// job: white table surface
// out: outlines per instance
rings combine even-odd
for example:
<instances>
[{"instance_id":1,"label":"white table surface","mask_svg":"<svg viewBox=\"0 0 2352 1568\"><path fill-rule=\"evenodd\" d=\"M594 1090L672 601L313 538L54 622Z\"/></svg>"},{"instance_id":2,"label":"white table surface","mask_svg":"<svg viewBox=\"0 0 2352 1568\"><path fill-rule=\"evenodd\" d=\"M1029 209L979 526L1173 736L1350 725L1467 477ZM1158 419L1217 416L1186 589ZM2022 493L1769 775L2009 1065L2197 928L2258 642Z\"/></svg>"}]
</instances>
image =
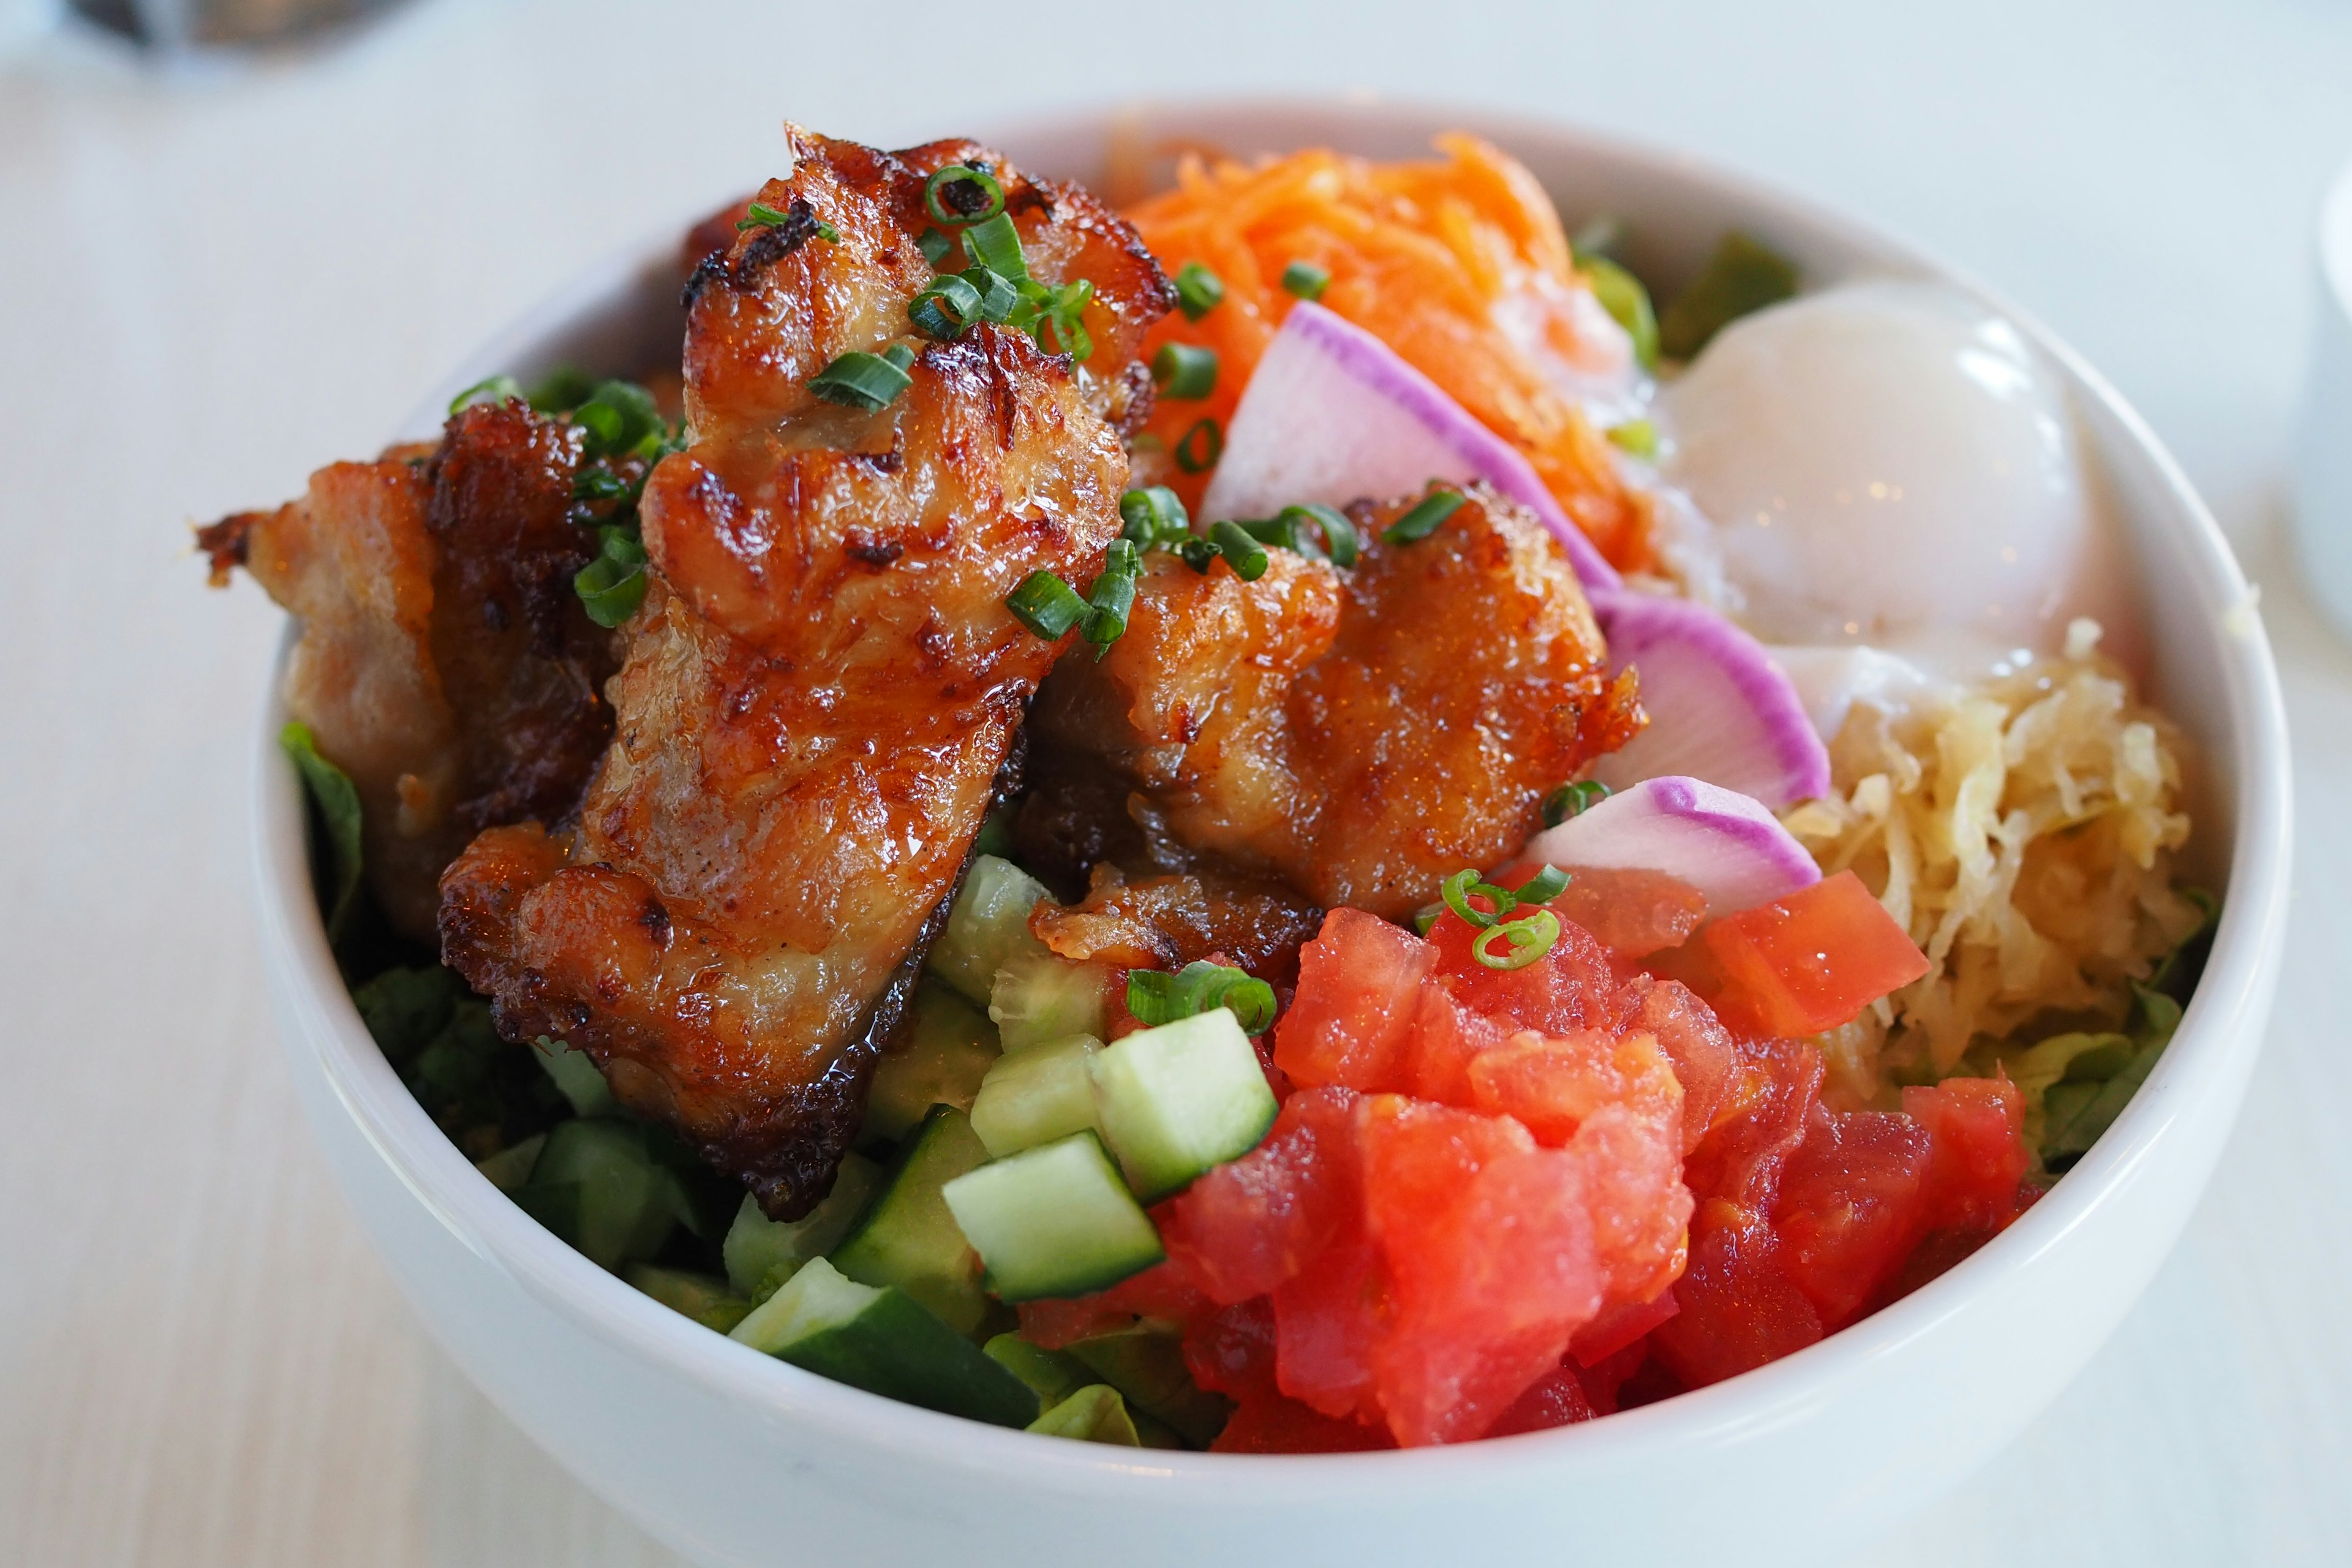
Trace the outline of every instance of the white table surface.
<instances>
[{"instance_id":1,"label":"white table surface","mask_svg":"<svg viewBox=\"0 0 2352 1568\"><path fill-rule=\"evenodd\" d=\"M2156 423L2242 543L2284 658L2303 805L2297 906L2277 1023L2226 1163L2179 1251L2107 1349L2013 1448L1858 1563L2094 1565L2352 1563L2352 1354L2346 1322L2352 1062L2336 990L2351 931L2352 653L2314 620L2276 530L2311 298L2307 221L2331 165L2352 150L2352 11L2340 0L2114 5L1986 0L1940 19L1880 0L1791 5L1281 4L1210 0L1131 10L972 5L795 5L772 1L659 10L604 0L428 1L318 54L152 74L87 39L19 34L0 89L0 1563L33 1564L638 1564L670 1561L509 1427L425 1341L335 1194L297 1111L263 1003L245 864L246 735L279 618L254 590L204 594L184 525L294 493L318 462L369 453L449 363L587 259L760 178L775 162L779 118L896 144L1015 110L1181 92L1361 88L1573 117L1748 166L1904 229L2003 288L2084 350Z\"/></svg>"}]
</instances>

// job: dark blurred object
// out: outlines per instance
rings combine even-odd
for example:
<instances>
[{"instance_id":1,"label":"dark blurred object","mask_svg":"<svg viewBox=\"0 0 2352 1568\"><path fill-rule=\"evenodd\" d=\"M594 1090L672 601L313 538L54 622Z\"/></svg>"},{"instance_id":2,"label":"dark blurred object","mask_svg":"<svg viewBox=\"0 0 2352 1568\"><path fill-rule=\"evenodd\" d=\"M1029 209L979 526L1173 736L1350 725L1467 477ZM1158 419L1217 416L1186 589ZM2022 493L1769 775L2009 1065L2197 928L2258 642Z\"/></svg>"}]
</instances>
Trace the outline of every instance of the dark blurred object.
<instances>
[{"instance_id":1,"label":"dark blurred object","mask_svg":"<svg viewBox=\"0 0 2352 1568\"><path fill-rule=\"evenodd\" d=\"M273 43L350 22L387 8L396 0L71 0L72 9L85 19L150 47L169 51L194 47Z\"/></svg>"}]
</instances>

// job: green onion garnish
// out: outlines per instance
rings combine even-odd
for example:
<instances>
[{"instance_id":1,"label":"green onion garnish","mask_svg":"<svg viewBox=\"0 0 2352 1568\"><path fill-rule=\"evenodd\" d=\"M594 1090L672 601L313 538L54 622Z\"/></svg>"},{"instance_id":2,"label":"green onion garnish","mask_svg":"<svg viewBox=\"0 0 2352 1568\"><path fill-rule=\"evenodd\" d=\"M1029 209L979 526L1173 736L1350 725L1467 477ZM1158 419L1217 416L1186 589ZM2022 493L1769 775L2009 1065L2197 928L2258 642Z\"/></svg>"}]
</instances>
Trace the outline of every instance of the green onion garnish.
<instances>
[{"instance_id":1,"label":"green onion garnish","mask_svg":"<svg viewBox=\"0 0 2352 1568\"><path fill-rule=\"evenodd\" d=\"M1068 354L1073 360L1083 362L1091 356L1093 343L1082 320L1084 307L1093 297L1094 286L1090 280L1082 279L1050 290L1037 326L1037 340L1041 347L1045 347L1045 333L1049 331L1054 334L1053 351Z\"/></svg>"},{"instance_id":2,"label":"green onion garnish","mask_svg":"<svg viewBox=\"0 0 2352 1568\"><path fill-rule=\"evenodd\" d=\"M791 221L790 215L758 202L753 202L748 206L745 217L738 221L735 226L738 233L755 227L770 227L780 226ZM835 226L822 219L810 219L811 232L831 243L839 243L840 236Z\"/></svg>"},{"instance_id":3,"label":"green onion garnish","mask_svg":"<svg viewBox=\"0 0 2352 1568\"><path fill-rule=\"evenodd\" d=\"M988 268L992 271L1016 283L1028 279L1028 272L1017 231L1011 216L1001 211L964 230L961 240L970 263Z\"/></svg>"},{"instance_id":4,"label":"green onion garnish","mask_svg":"<svg viewBox=\"0 0 2352 1568\"><path fill-rule=\"evenodd\" d=\"M900 343L885 356L853 350L835 358L807 384L809 392L827 401L870 412L885 408L912 384L906 366L911 363L912 353Z\"/></svg>"},{"instance_id":5,"label":"green onion garnish","mask_svg":"<svg viewBox=\"0 0 2352 1568\"><path fill-rule=\"evenodd\" d=\"M1436 922L1445 913L1446 906L1442 902L1422 906L1413 914L1413 926L1418 935L1426 937Z\"/></svg>"},{"instance_id":6,"label":"green onion garnish","mask_svg":"<svg viewBox=\"0 0 2352 1568\"><path fill-rule=\"evenodd\" d=\"M1084 638L1104 651L1124 633L1134 600L1140 556L1137 544L1123 536L1113 541L1108 550L1104 570L1090 587L1087 596L1088 611L1084 625Z\"/></svg>"},{"instance_id":7,"label":"green onion garnish","mask_svg":"<svg viewBox=\"0 0 2352 1568\"><path fill-rule=\"evenodd\" d=\"M1003 213L1005 197L1001 184L986 171L961 164L950 164L930 175L924 185L923 198L926 210L938 224L951 226L979 224Z\"/></svg>"},{"instance_id":8,"label":"green onion garnish","mask_svg":"<svg viewBox=\"0 0 2352 1568\"><path fill-rule=\"evenodd\" d=\"M1213 524L1208 538L1236 574L1245 581L1255 581L1265 574L1269 563L1265 548L1236 521L1224 521Z\"/></svg>"},{"instance_id":9,"label":"green onion garnish","mask_svg":"<svg viewBox=\"0 0 2352 1568\"><path fill-rule=\"evenodd\" d=\"M1203 418L1187 429L1175 446L1174 454L1179 468L1187 473L1202 473L1213 467L1222 456L1223 438L1221 427L1213 418Z\"/></svg>"},{"instance_id":10,"label":"green onion garnish","mask_svg":"<svg viewBox=\"0 0 2352 1568\"><path fill-rule=\"evenodd\" d=\"M1286 507L1277 515L1276 522L1287 526L1287 546L1301 554L1327 556L1334 566L1343 569L1353 568L1360 557L1360 540L1352 524L1344 514L1328 506L1310 503ZM1309 541L1305 527L1310 524L1320 533L1320 548Z\"/></svg>"},{"instance_id":11,"label":"green onion garnish","mask_svg":"<svg viewBox=\"0 0 2352 1568\"><path fill-rule=\"evenodd\" d=\"M499 374L484 379L457 395L448 405L448 412L452 416L467 405L478 401L502 402L521 399L524 394L516 380L509 375Z\"/></svg>"},{"instance_id":12,"label":"green onion garnish","mask_svg":"<svg viewBox=\"0 0 2352 1568\"><path fill-rule=\"evenodd\" d=\"M1562 785L1545 797L1539 807L1544 826L1554 826L1582 813L1609 796L1612 792L1609 786L1596 780L1585 780Z\"/></svg>"},{"instance_id":13,"label":"green onion garnish","mask_svg":"<svg viewBox=\"0 0 2352 1568\"><path fill-rule=\"evenodd\" d=\"M1648 418L1636 418L1608 427L1606 437L1614 445L1630 455L1647 459L1656 458L1658 450L1658 437L1654 425Z\"/></svg>"},{"instance_id":14,"label":"green onion garnish","mask_svg":"<svg viewBox=\"0 0 2352 1568\"><path fill-rule=\"evenodd\" d=\"M1151 369L1160 395L1171 399L1195 400L1208 396L1213 390L1218 378L1219 360L1215 349L1171 342L1163 344L1153 357Z\"/></svg>"},{"instance_id":15,"label":"green onion garnish","mask_svg":"<svg viewBox=\"0 0 2352 1568\"><path fill-rule=\"evenodd\" d=\"M983 298L980 289L965 278L951 274L938 276L908 303L908 317L916 330L939 342L950 342L983 315Z\"/></svg>"},{"instance_id":16,"label":"green onion garnish","mask_svg":"<svg viewBox=\"0 0 2352 1568\"><path fill-rule=\"evenodd\" d=\"M572 410L569 418L588 434L583 455L591 459L612 454L633 454L651 458L665 429L658 407L649 392L635 383L609 380L597 384L589 398Z\"/></svg>"},{"instance_id":17,"label":"green onion garnish","mask_svg":"<svg viewBox=\"0 0 2352 1568\"><path fill-rule=\"evenodd\" d=\"M1280 278L1280 288L1297 298L1309 302L1319 300L1330 282L1330 274L1328 269L1303 260L1294 260L1286 266Z\"/></svg>"},{"instance_id":18,"label":"green onion garnish","mask_svg":"<svg viewBox=\"0 0 2352 1568\"><path fill-rule=\"evenodd\" d=\"M574 575L573 585L586 613L594 623L608 629L620 626L635 613L646 594L645 550L633 531L608 524L599 529L602 553Z\"/></svg>"},{"instance_id":19,"label":"green onion garnish","mask_svg":"<svg viewBox=\"0 0 2352 1568\"><path fill-rule=\"evenodd\" d=\"M575 473L572 485L572 497L578 500L597 501L614 500L628 494L631 489L630 483L603 463L599 462L583 468Z\"/></svg>"},{"instance_id":20,"label":"green onion garnish","mask_svg":"<svg viewBox=\"0 0 2352 1568\"><path fill-rule=\"evenodd\" d=\"M1000 324L1007 322L1022 301L1021 292L1013 283L986 268L974 265L961 274L962 280L972 287L980 297L980 311L982 318Z\"/></svg>"},{"instance_id":21,"label":"green onion garnish","mask_svg":"<svg viewBox=\"0 0 2352 1568\"><path fill-rule=\"evenodd\" d=\"M1487 928L1511 914L1519 902L1517 896L1485 880L1475 868L1467 868L1444 879L1440 889L1445 907L1474 927ZM1495 905L1492 913L1478 909L1468 901L1474 896L1485 896Z\"/></svg>"},{"instance_id":22,"label":"green onion garnish","mask_svg":"<svg viewBox=\"0 0 2352 1568\"><path fill-rule=\"evenodd\" d=\"M1149 1027L1194 1016L1221 1006L1232 1011L1246 1034L1262 1035L1275 1021L1276 999L1271 986L1236 968L1202 960L1194 962L1174 974L1137 969L1129 973L1127 1003L1129 1013Z\"/></svg>"},{"instance_id":23,"label":"green onion garnish","mask_svg":"<svg viewBox=\"0 0 2352 1568\"><path fill-rule=\"evenodd\" d=\"M1597 301L1630 336L1640 366L1653 369L1659 355L1660 329L1650 297L1639 280L1615 262L1597 257L1589 257L1579 250L1578 262Z\"/></svg>"},{"instance_id":24,"label":"green onion garnish","mask_svg":"<svg viewBox=\"0 0 2352 1568\"><path fill-rule=\"evenodd\" d=\"M1533 963L1549 952L1559 940L1561 929L1559 918L1547 909L1538 909L1531 914L1483 931L1472 940L1471 955L1483 966L1496 971L1514 971ZM1490 945L1498 938L1507 944L1507 951L1497 953Z\"/></svg>"},{"instance_id":25,"label":"green onion garnish","mask_svg":"<svg viewBox=\"0 0 2352 1568\"><path fill-rule=\"evenodd\" d=\"M1465 499L1460 491L1438 490L1426 497L1400 517L1382 532L1383 541L1392 545L1409 544L1425 539L1458 510Z\"/></svg>"},{"instance_id":26,"label":"green onion garnish","mask_svg":"<svg viewBox=\"0 0 2352 1568\"><path fill-rule=\"evenodd\" d=\"M593 395L596 384L591 377L575 368L566 366L554 370L528 390L527 400L533 410L550 414L570 412Z\"/></svg>"},{"instance_id":27,"label":"green onion garnish","mask_svg":"<svg viewBox=\"0 0 2352 1568\"><path fill-rule=\"evenodd\" d=\"M1570 883L1570 874L1548 864L1543 866L1537 875L1518 889L1515 896L1520 903L1533 905L1547 904L1560 895Z\"/></svg>"},{"instance_id":28,"label":"green onion garnish","mask_svg":"<svg viewBox=\"0 0 2352 1568\"><path fill-rule=\"evenodd\" d=\"M1211 565L1221 554L1218 546L1207 539L1195 536L1187 538L1175 546L1176 552L1184 563L1197 573L1205 574Z\"/></svg>"},{"instance_id":29,"label":"green onion garnish","mask_svg":"<svg viewBox=\"0 0 2352 1568\"><path fill-rule=\"evenodd\" d=\"M954 242L946 233L936 227L926 227L918 237L919 247L928 260L935 268L943 265L954 248Z\"/></svg>"},{"instance_id":30,"label":"green onion garnish","mask_svg":"<svg viewBox=\"0 0 2352 1568\"><path fill-rule=\"evenodd\" d=\"M1050 571L1040 569L1030 574L1003 602L1016 619L1035 635L1048 640L1058 640L1086 617L1091 606L1070 585Z\"/></svg>"},{"instance_id":31,"label":"green onion garnish","mask_svg":"<svg viewBox=\"0 0 2352 1568\"><path fill-rule=\"evenodd\" d=\"M1181 268L1173 280L1179 307L1188 320L1197 321L1222 302L1225 295L1225 288L1221 278L1213 271L1198 261L1190 261Z\"/></svg>"},{"instance_id":32,"label":"green onion garnish","mask_svg":"<svg viewBox=\"0 0 2352 1568\"><path fill-rule=\"evenodd\" d=\"M1154 486L1125 491L1120 498L1119 508L1123 521L1122 536L1142 550L1176 546L1191 537L1189 516L1180 498L1169 487Z\"/></svg>"}]
</instances>

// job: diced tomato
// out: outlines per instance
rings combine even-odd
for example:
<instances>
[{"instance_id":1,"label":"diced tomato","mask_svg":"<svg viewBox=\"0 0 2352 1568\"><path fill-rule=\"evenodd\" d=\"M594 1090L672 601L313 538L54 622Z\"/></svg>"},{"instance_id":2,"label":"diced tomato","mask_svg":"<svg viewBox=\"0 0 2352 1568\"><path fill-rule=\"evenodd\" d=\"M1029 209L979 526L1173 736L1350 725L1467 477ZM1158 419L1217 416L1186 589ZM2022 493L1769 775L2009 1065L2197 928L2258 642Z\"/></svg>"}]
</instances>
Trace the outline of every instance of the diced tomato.
<instances>
[{"instance_id":1,"label":"diced tomato","mask_svg":"<svg viewBox=\"0 0 2352 1568\"><path fill-rule=\"evenodd\" d=\"M1761 1034L1794 1037L1811 1036L1848 1023L1872 1002L1924 976L1930 967L1925 955L1852 871L1844 871L1769 903L1717 920L1703 929L1702 941L1722 972L1725 985L1717 1008Z\"/></svg>"},{"instance_id":2,"label":"diced tomato","mask_svg":"<svg viewBox=\"0 0 2352 1568\"><path fill-rule=\"evenodd\" d=\"M1396 1443L1388 1431L1379 1425L1330 1417L1276 1392L1242 1397L1219 1436L1211 1445L1211 1452L1255 1454L1315 1453L1366 1451L1395 1448Z\"/></svg>"},{"instance_id":3,"label":"diced tomato","mask_svg":"<svg viewBox=\"0 0 2352 1568\"><path fill-rule=\"evenodd\" d=\"M1597 1258L1603 1271L1604 1307L1652 1300L1666 1290L1682 1271L1686 1259L1687 1228L1695 1203L1683 1180L1674 1106L1648 1111L1632 1100L1599 1109L1585 1121L1567 1149L1581 1163Z\"/></svg>"},{"instance_id":4,"label":"diced tomato","mask_svg":"<svg viewBox=\"0 0 2352 1568\"><path fill-rule=\"evenodd\" d=\"M1652 1333L1649 1341L1663 1362L1685 1386L1694 1388L1717 1382L1791 1353L1821 1340L1824 1331L1817 1309L1786 1274L1774 1234L1760 1215L1735 1204L1716 1200L1704 1204L1693 1230L1688 1268L1675 1287L1677 1313Z\"/></svg>"},{"instance_id":5,"label":"diced tomato","mask_svg":"<svg viewBox=\"0 0 2352 1568\"><path fill-rule=\"evenodd\" d=\"M1265 1294L1292 1277L1353 1220L1357 1197L1352 1090L1322 1089L1296 1092L1286 1102L1266 1139L1251 1153L1207 1173L1183 1193L1154 1210L1169 1254L1204 1294L1222 1306Z\"/></svg>"},{"instance_id":6,"label":"diced tomato","mask_svg":"<svg viewBox=\"0 0 2352 1568\"><path fill-rule=\"evenodd\" d=\"M1227 1307L1195 1321L1185 1331L1181 1347L1188 1370L1199 1387L1240 1400L1276 1393L1276 1324L1271 1300L1262 1296Z\"/></svg>"},{"instance_id":7,"label":"diced tomato","mask_svg":"<svg viewBox=\"0 0 2352 1568\"><path fill-rule=\"evenodd\" d=\"M1517 1123L1385 1095L1366 1100L1358 1110L1369 1228L1386 1256L1394 1300L1394 1321L1373 1355L1380 1398L1392 1433L1407 1446L1474 1437L1559 1360L1572 1333L1598 1310L1602 1282L1594 1249L1581 1162L1569 1152L1541 1150Z\"/></svg>"},{"instance_id":8,"label":"diced tomato","mask_svg":"<svg viewBox=\"0 0 2352 1568\"><path fill-rule=\"evenodd\" d=\"M1926 1184L1931 1152L1927 1131L1909 1114L1864 1111L1839 1113L1816 1106L1804 1142L1789 1162L1780 1184L1773 1216L1786 1272L1819 1310L1827 1326L1834 1328L1851 1320L1892 1278L1927 1228Z\"/></svg>"},{"instance_id":9,"label":"diced tomato","mask_svg":"<svg viewBox=\"0 0 2352 1568\"><path fill-rule=\"evenodd\" d=\"M1696 1198L1723 1198L1760 1214L1769 1211L1784 1163L1803 1142L1823 1076L1820 1054L1809 1045L1788 1039L1736 1040L1737 1065L1724 1107L1717 1111L1714 1127L1685 1162L1684 1177Z\"/></svg>"},{"instance_id":10,"label":"diced tomato","mask_svg":"<svg viewBox=\"0 0 2352 1568\"><path fill-rule=\"evenodd\" d=\"M1082 1298L1037 1300L1018 1305L1021 1335L1045 1349L1058 1349L1075 1341L1129 1326L1140 1318L1181 1324L1212 1310L1213 1306L1181 1266L1171 1260L1138 1274L1102 1292Z\"/></svg>"},{"instance_id":11,"label":"diced tomato","mask_svg":"<svg viewBox=\"0 0 2352 1568\"><path fill-rule=\"evenodd\" d=\"M1654 983L1636 977L1640 1001L1633 1024L1654 1034L1669 1059L1683 1094L1681 1111L1682 1153L1693 1151L1728 1108L1727 1098L1738 1062L1733 1037L1702 1000L1682 984L1669 980Z\"/></svg>"},{"instance_id":12,"label":"diced tomato","mask_svg":"<svg viewBox=\"0 0 2352 1568\"><path fill-rule=\"evenodd\" d=\"M1401 1062L1423 982L1438 962L1436 950L1410 932L1360 910L1342 907L1329 912L1317 938L1301 948L1298 985L1290 1006L1276 1025L1275 1062L1295 1082L1302 1086L1338 1085L1378 1093L1404 1088Z\"/></svg>"},{"instance_id":13,"label":"diced tomato","mask_svg":"<svg viewBox=\"0 0 2352 1568\"><path fill-rule=\"evenodd\" d=\"M1456 1000L1451 983L1440 975L1424 984L1413 1018L1406 1061L1407 1088L1418 1098L1464 1108L1471 1103L1469 1068L1473 1058L1501 1045L1512 1031Z\"/></svg>"},{"instance_id":14,"label":"diced tomato","mask_svg":"<svg viewBox=\"0 0 2352 1568\"><path fill-rule=\"evenodd\" d=\"M1553 1428L1591 1420L1597 1415L1576 1367L1563 1363L1528 1387L1486 1432L1486 1436L1502 1436Z\"/></svg>"},{"instance_id":15,"label":"diced tomato","mask_svg":"<svg viewBox=\"0 0 2352 1568\"><path fill-rule=\"evenodd\" d=\"M1482 965L1472 953L1473 941L1483 932L1448 910L1433 925L1428 939L1438 952L1438 969L1450 978L1454 995L1465 1005L1492 1018L1555 1036L1585 1027L1613 1030L1624 1021L1619 1001L1622 981L1606 948L1573 921L1562 920L1559 937L1543 956L1517 970L1499 971Z\"/></svg>"},{"instance_id":16,"label":"diced tomato","mask_svg":"<svg viewBox=\"0 0 2352 1568\"><path fill-rule=\"evenodd\" d=\"M1624 958L1639 958L1683 944L1705 919L1707 900L1696 888L1664 873L1643 868L1562 868L1571 876L1568 889L1546 906L1588 932L1608 949Z\"/></svg>"},{"instance_id":17,"label":"diced tomato","mask_svg":"<svg viewBox=\"0 0 2352 1568\"><path fill-rule=\"evenodd\" d=\"M1380 1248L1361 1231L1360 1223L1272 1293L1277 1332L1277 1381L1280 1392L1330 1416L1378 1420L1380 1412L1372 1360L1375 1344L1386 1334L1392 1313L1387 1276Z\"/></svg>"},{"instance_id":18,"label":"diced tomato","mask_svg":"<svg viewBox=\"0 0 2352 1568\"><path fill-rule=\"evenodd\" d=\"M1927 1226L1937 1228L2000 1228L2021 1208L2020 1187L2032 1159L2023 1141L2024 1105L2021 1090L2004 1077L1997 1079L1948 1079L1932 1088L1908 1087L1903 1092L1904 1111L1920 1122L1932 1141L1933 1154L1926 1180Z\"/></svg>"},{"instance_id":19,"label":"diced tomato","mask_svg":"<svg viewBox=\"0 0 2352 1568\"><path fill-rule=\"evenodd\" d=\"M1571 1340L1570 1356L1588 1369L1621 1358L1679 1310L1670 1287L1647 1301L1629 1301L1606 1307ZM1633 1364L1637 1366L1642 1357L1636 1355Z\"/></svg>"}]
</instances>

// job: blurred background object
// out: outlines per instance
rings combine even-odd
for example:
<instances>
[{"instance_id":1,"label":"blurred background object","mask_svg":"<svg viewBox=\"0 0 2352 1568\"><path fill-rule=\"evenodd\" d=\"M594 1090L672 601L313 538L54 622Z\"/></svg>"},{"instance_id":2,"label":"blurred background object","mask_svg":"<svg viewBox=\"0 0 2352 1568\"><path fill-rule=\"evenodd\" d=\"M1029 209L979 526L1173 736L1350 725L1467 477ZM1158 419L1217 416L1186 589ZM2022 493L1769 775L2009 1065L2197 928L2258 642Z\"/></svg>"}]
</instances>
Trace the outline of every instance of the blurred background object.
<instances>
[{"instance_id":1,"label":"blurred background object","mask_svg":"<svg viewBox=\"0 0 2352 1568\"><path fill-rule=\"evenodd\" d=\"M2342 630L2352 636L2352 162L2347 162L2321 206L2317 243L2318 285L2308 386L2297 455L2294 504L2297 535L2314 594Z\"/></svg>"},{"instance_id":2,"label":"blurred background object","mask_svg":"<svg viewBox=\"0 0 2352 1568\"><path fill-rule=\"evenodd\" d=\"M266 44L352 21L395 4L397 0L71 0L71 8L82 17L148 47L168 51L207 46Z\"/></svg>"}]
</instances>

